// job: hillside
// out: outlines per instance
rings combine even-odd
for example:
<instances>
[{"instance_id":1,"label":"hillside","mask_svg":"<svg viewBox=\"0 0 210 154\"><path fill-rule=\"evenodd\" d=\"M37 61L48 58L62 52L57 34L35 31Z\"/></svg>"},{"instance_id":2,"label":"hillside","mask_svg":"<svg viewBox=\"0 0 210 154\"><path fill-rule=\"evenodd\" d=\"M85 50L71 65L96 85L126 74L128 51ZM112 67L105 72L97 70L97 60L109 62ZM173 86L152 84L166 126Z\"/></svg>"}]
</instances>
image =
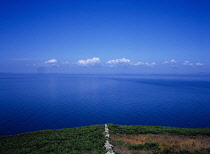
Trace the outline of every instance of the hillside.
<instances>
[{"instance_id":1,"label":"hillside","mask_svg":"<svg viewBox=\"0 0 210 154\"><path fill-rule=\"evenodd\" d=\"M135 126L137 125L130 126L126 126L109 124L109 126L111 137L111 143L115 146L114 150L118 153L123 154L147 154L145 153L152 154L165 154L169 153L178 154L210 154L210 128L190 128L192 129L186 128L163 127L157 126Z\"/></svg>"},{"instance_id":2,"label":"hillside","mask_svg":"<svg viewBox=\"0 0 210 154\"><path fill-rule=\"evenodd\" d=\"M104 154L106 152L103 146L105 142L105 139L103 135L104 130L104 126L102 125L95 125L91 126L87 126L83 127L71 128L52 130L44 130L35 132L27 133L16 135L6 136L0 137L0 153L3 154L18 154L31 153L33 154L38 153L42 154L47 153L60 153L81 154L88 153L95 154L99 154L103 153Z\"/></svg>"},{"instance_id":3,"label":"hillside","mask_svg":"<svg viewBox=\"0 0 210 154\"><path fill-rule=\"evenodd\" d=\"M179 128L168 127L148 126L127 126L108 124L111 136L110 140L114 147L116 154L122 153L120 154L129 153L133 154L142 153L210 153L210 128L197 128L193 129ZM94 125L82 127L51 130L45 130L34 132L15 135L5 136L0 136L0 154L13 154L36 153L59 153L82 154L105 154L106 152L104 145L105 141L104 132L104 125Z\"/></svg>"}]
</instances>

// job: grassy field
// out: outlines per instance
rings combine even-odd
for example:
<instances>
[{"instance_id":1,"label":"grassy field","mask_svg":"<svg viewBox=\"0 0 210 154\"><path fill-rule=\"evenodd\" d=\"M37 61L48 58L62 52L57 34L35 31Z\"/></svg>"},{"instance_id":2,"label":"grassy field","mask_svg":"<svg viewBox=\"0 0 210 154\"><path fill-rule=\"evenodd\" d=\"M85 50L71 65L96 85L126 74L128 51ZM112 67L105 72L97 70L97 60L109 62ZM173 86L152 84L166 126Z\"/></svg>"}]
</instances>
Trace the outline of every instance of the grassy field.
<instances>
[{"instance_id":1,"label":"grassy field","mask_svg":"<svg viewBox=\"0 0 210 154\"><path fill-rule=\"evenodd\" d=\"M198 153L210 153L210 128L201 128L191 129L179 128L167 127L145 126L128 126L108 124L111 136L111 144L113 144L116 154L132 154L145 153L153 154L176 153ZM28 153L37 154L51 153L64 154L68 153L71 154L105 154L106 152L104 146L105 141L104 132L104 125L95 125L91 126L87 126L83 127L60 129L56 130L46 130L16 135L6 136L0 136L0 154L24 154Z\"/></svg>"},{"instance_id":2,"label":"grassy field","mask_svg":"<svg viewBox=\"0 0 210 154\"><path fill-rule=\"evenodd\" d=\"M149 126L133 125L129 126L125 125L119 125L109 124L110 133L113 134L163 134L180 135L188 136L193 135L201 135L210 136L210 127L206 128L181 128L169 127L153 126Z\"/></svg>"},{"instance_id":3,"label":"grassy field","mask_svg":"<svg viewBox=\"0 0 210 154\"><path fill-rule=\"evenodd\" d=\"M0 154L27 154L25 153L39 154L50 153L55 154L67 154L65 153L74 154L103 154L106 152L104 148L105 139L103 135L104 129L104 125L92 125L94 126L89 126L73 128L62 129L54 130L46 130L28 133L21 134L17 135L5 136L0 137Z\"/></svg>"},{"instance_id":4,"label":"grassy field","mask_svg":"<svg viewBox=\"0 0 210 154\"><path fill-rule=\"evenodd\" d=\"M180 128L169 127L147 126L127 126L108 124L111 136L111 142L115 147L114 149L116 153L121 154L128 154L126 153L135 154L153 153L156 154L178 153L187 154L210 154L210 128L196 128L192 129Z\"/></svg>"}]
</instances>

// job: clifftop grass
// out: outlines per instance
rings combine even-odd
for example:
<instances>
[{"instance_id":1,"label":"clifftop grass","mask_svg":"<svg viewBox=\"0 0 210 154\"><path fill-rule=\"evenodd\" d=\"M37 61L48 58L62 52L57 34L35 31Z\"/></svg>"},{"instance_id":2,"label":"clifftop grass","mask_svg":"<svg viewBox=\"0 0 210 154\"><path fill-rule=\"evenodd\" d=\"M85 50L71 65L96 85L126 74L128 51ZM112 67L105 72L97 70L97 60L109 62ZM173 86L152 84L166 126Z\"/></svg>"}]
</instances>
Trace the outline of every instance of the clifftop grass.
<instances>
[{"instance_id":1,"label":"clifftop grass","mask_svg":"<svg viewBox=\"0 0 210 154\"><path fill-rule=\"evenodd\" d=\"M210 127L206 128L179 128L171 127L153 126L148 126L132 125L128 126L126 125L119 125L109 124L110 134L130 134L128 135L135 134L162 134L179 135L190 136L199 135L210 136Z\"/></svg>"},{"instance_id":2,"label":"clifftop grass","mask_svg":"<svg viewBox=\"0 0 210 154\"><path fill-rule=\"evenodd\" d=\"M71 128L52 130L46 130L34 132L15 135L7 136L0 136L0 154L23 154L30 153L34 154L49 153L57 153L62 154L66 153L75 154L102 154L106 153L104 146L105 141L104 132L104 125L95 125L91 126L87 126L83 127ZM108 124L111 136L122 135L129 135L152 134L165 134L170 135L193 136L198 136L200 135L210 137L210 128L197 128L193 129L179 128L168 127L148 126L128 126ZM121 141L117 141L112 143L116 147L118 142L121 144Z\"/></svg>"},{"instance_id":3,"label":"clifftop grass","mask_svg":"<svg viewBox=\"0 0 210 154\"><path fill-rule=\"evenodd\" d=\"M115 147L115 152L122 154L128 154L126 153L135 154L145 153L154 154L167 154L171 153L176 154L210 154L210 128L178 128L170 127L148 126L140 126L134 125L129 126L117 125L109 124L109 127L111 135L111 143L113 143Z\"/></svg>"},{"instance_id":4,"label":"clifftop grass","mask_svg":"<svg viewBox=\"0 0 210 154\"><path fill-rule=\"evenodd\" d=\"M17 135L5 136L0 137L0 153L3 154L23 154L30 153L34 154L53 153L57 153L62 154L66 153L75 154L98 154L105 153L104 145L105 141L105 139L103 135L104 129L104 125L92 125L94 126L89 126L73 128L62 129L54 130L46 130L28 133L21 134Z\"/></svg>"}]
</instances>

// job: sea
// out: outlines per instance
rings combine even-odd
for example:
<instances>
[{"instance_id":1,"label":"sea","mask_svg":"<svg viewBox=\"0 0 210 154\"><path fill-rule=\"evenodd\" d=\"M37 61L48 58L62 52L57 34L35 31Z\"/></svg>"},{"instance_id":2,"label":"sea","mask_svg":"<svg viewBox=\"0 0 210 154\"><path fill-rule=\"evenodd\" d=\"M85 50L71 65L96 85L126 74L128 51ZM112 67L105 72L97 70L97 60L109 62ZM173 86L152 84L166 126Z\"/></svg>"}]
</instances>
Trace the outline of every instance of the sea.
<instances>
[{"instance_id":1,"label":"sea","mask_svg":"<svg viewBox=\"0 0 210 154\"><path fill-rule=\"evenodd\" d=\"M42 130L68 128L99 124L112 123L122 125L138 125L161 126L165 126L187 128L197 128L210 127L210 77L205 75L162 75L154 74L150 75L140 74L68 74L23 74L1 73L0 76L0 135L3 136Z\"/></svg>"}]
</instances>

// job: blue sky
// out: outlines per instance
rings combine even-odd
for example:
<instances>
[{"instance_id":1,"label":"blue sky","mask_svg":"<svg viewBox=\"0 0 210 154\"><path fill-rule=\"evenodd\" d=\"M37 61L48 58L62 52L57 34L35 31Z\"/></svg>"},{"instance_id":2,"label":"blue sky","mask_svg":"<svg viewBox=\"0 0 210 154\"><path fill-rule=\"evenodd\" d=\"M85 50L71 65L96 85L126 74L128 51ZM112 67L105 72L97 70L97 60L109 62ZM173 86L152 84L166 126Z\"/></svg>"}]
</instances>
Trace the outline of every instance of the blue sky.
<instances>
[{"instance_id":1,"label":"blue sky","mask_svg":"<svg viewBox=\"0 0 210 154\"><path fill-rule=\"evenodd\" d=\"M0 0L0 72L28 73L45 72L52 73L56 72L61 73L176 73L210 73L210 4L209 0L106 0L18 0Z\"/></svg>"}]
</instances>

